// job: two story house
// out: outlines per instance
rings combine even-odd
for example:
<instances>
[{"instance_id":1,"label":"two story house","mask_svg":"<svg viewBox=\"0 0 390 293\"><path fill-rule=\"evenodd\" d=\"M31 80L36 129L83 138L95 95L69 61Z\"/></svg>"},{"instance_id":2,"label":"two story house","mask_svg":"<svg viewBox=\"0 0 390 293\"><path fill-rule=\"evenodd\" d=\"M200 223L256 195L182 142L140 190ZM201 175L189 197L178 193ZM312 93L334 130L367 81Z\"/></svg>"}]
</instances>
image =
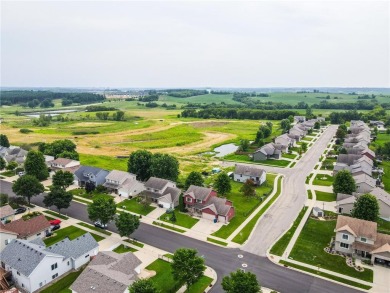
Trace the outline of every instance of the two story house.
<instances>
[{"instance_id":1,"label":"two story house","mask_svg":"<svg viewBox=\"0 0 390 293\"><path fill-rule=\"evenodd\" d=\"M106 176L104 186L111 192L127 198L131 198L138 195L140 193L145 190L144 184L136 180L136 175L123 171L113 170Z\"/></svg>"},{"instance_id":2,"label":"two story house","mask_svg":"<svg viewBox=\"0 0 390 293\"><path fill-rule=\"evenodd\" d=\"M168 180L154 177L150 177L147 182L145 182L144 186L145 190L141 193L148 198L153 202L157 203L160 207L168 209L178 206L179 202L179 198L181 194L181 190L176 187L176 183Z\"/></svg>"},{"instance_id":3,"label":"two story house","mask_svg":"<svg viewBox=\"0 0 390 293\"><path fill-rule=\"evenodd\" d=\"M337 222L335 230L336 234L335 238L334 247L336 251L346 255L358 256L370 259L371 263L380 262L386 262L390 263L390 235L379 233L377 231L377 223L340 215L337 217Z\"/></svg>"},{"instance_id":4,"label":"two story house","mask_svg":"<svg viewBox=\"0 0 390 293\"><path fill-rule=\"evenodd\" d=\"M288 148L290 147L294 147L296 140L295 139L288 136L288 134L283 134L275 138L275 143L278 144L287 146Z\"/></svg>"},{"instance_id":5,"label":"two story house","mask_svg":"<svg viewBox=\"0 0 390 293\"><path fill-rule=\"evenodd\" d=\"M232 202L224 198L217 197L217 193L210 188L208 188L191 185L188 189L184 194L184 204L191 214L207 219L217 222L227 223L233 218L235 214L235 210L233 206Z\"/></svg>"},{"instance_id":6,"label":"two story house","mask_svg":"<svg viewBox=\"0 0 390 293\"><path fill-rule=\"evenodd\" d=\"M80 163L79 161L66 158L58 158L50 162L50 168L54 171L62 170L64 171L68 171L71 169L75 171L76 171L79 166L80 168Z\"/></svg>"},{"instance_id":7,"label":"two story house","mask_svg":"<svg viewBox=\"0 0 390 293\"><path fill-rule=\"evenodd\" d=\"M71 241L67 238L48 247L46 247L42 240L38 238L32 241L17 239L12 240L3 250L0 254L1 267L6 271L11 273L16 286L25 292L34 292L46 285L57 280L57 278L72 270L78 269L85 264L94 256L98 253L99 245L89 232Z\"/></svg>"},{"instance_id":8,"label":"two story house","mask_svg":"<svg viewBox=\"0 0 390 293\"><path fill-rule=\"evenodd\" d=\"M244 165L237 164L235 168L234 174L234 181L240 182L244 183L249 179L253 181L255 185L259 186L263 184L265 182L266 178L266 171L262 169L251 167Z\"/></svg>"},{"instance_id":9,"label":"two story house","mask_svg":"<svg viewBox=\"0 0 390 293\"><path fill-rule=\"evenodd\" d=\"M99 168L87 166L81 166L74 172L75 180L80 187L84 187L85 186L87 182L92 184L96 186L104 184L106 176L109 174L109 171Z\"/></svg>"},{"instance_id":10,"label":"two story house","mask_svg":"<svg viewBox=\"0 0 390 293\"><path fill-rule=\"evenodd\" d=\"M253 161L261 161L269 159L280 159L282 154L288 151L288 146L274 143L268 143L255 151L252 156Z\"/></svg>"}]
</instances>

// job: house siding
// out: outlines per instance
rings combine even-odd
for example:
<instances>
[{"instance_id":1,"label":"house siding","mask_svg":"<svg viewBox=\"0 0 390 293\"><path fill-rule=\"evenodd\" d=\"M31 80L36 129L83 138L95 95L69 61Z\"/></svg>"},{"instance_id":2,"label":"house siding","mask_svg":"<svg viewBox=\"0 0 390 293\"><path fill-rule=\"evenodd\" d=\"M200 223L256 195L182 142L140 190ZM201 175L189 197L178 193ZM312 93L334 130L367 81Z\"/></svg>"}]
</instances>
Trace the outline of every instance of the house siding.
<instances>
[{"instance_id":1,"label":"house siding","mask_svg":"<svg viewBox=\"0 0 390 293\"><path fill-rule=\"evenodd\" d=\"M260 152L256 152L258 153L254 153L253 156L253 161L260 161L267 160L267 156L264 154Z\"/></svg>"}]
</instances>

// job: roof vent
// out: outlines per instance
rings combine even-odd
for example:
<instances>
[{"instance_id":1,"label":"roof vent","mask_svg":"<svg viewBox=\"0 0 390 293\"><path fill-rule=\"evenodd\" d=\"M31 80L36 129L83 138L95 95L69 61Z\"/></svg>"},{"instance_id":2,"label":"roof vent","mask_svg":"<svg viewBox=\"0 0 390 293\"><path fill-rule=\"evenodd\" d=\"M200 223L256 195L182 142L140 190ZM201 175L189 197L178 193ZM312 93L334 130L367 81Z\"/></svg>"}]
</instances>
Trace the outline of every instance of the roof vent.
<instances>
[{"instance_id":1,"label":"roof vent","mask_svg":"<svg viewBox=\"0 0 390 293\"><path fill-rule=\"evenodd\" d=\"M21 261L21 258L18 258L18 261Z\"/></svg>"}]
</instances>

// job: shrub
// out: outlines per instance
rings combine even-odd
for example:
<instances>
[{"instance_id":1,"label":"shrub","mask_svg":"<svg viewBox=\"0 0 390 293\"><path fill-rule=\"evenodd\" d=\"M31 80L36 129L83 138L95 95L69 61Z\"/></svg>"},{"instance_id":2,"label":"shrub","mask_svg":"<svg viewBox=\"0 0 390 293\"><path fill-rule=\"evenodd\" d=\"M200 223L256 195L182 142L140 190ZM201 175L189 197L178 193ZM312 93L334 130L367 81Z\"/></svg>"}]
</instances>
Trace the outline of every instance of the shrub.
<instances>
[{"instance_id":1,"label":"shrub","mask_svg":"<svg viewBox=\"0 0 390 293\"><path fill-rule=\"evenodd\" d=\"M25 128L23 128L19 130L20 132L26 134L32 132L33 132L33 130L27 129Z\"/></svg>"}]
</instances>

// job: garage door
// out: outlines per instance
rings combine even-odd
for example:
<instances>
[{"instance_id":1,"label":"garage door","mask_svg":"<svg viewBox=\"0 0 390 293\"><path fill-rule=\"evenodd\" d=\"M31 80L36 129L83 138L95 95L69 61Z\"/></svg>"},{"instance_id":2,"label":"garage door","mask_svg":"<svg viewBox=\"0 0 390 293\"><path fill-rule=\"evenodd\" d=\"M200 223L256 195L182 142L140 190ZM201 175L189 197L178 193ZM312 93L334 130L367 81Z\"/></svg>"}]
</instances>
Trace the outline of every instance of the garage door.
<instances>
[{"instance_id":1,"label":"garage door","mask_svg":"<svg viewBox=\"0 0 390 293\"><path fill-rule=\"evenodd\" d=\"M210 220L212 220L212 222L215 218L215 216L207 213L202 213L202 218Z\"/></svg>"},{"instance_id":2,"label":"garage door","mask_svg":"<svg viewBox=\"0 0 390 293\"><path fill-rule=\"evenodd\" d=\"M163 208L169 209L171 207L170 203L167 203L162 201L158 201L158 204L163 206Z\"/></svg>"}]
</instances>

